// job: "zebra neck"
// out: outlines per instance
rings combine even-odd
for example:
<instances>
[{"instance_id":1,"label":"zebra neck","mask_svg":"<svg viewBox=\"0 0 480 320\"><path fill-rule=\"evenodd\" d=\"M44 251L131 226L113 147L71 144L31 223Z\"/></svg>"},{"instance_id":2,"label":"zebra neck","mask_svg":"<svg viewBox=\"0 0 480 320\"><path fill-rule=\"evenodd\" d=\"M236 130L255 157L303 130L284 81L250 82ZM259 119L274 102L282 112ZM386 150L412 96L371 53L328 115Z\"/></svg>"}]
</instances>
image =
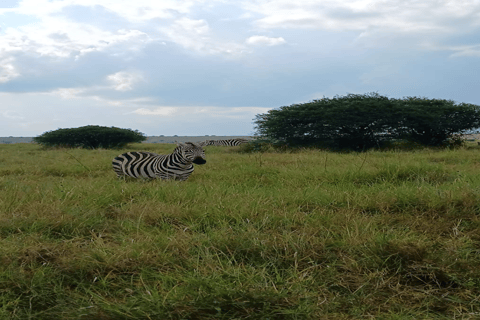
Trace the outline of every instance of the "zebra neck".
<instances>
[{"instance_id":1,"label":"zebra neck","mask_svg":"<svg viewBox=\"0 0 480 320\"><path fill-rule=\"evenodd\" d=\"M189 160L182 156L182 155L178 153L174 153L173 156L175 162L177 166L184 167L184 168L188 167L192 165L192 161Z\"/></svg>"}]
</instances>

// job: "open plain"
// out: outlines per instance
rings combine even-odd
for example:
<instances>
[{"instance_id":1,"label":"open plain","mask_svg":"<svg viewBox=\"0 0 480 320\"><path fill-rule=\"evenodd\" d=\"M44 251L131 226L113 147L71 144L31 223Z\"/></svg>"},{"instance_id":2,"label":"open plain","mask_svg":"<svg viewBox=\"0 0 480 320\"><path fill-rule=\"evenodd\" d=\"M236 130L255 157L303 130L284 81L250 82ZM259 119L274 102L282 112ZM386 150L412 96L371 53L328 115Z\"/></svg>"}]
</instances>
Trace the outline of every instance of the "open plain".
<instances>
[{"instance_id":1,"label":"open plain","mask_svg":"<svg viewBox=\"0 0 480 320\"><path fill-rule=\"evenodd\" d=\"M171 153L174 145L155 143L133 144L122 150L45 149L35 144L0 144L0 319L476 319L480 318L480 148L472 144L456 150L423 150L352 153L337 153L315 150L288 152L241 153L242 148L206 147L207 164L197 167L186 182L153 180L117 179L111 167L112 157L129 150L143 150L159 153Z\"/></svg>"}]
</instances>

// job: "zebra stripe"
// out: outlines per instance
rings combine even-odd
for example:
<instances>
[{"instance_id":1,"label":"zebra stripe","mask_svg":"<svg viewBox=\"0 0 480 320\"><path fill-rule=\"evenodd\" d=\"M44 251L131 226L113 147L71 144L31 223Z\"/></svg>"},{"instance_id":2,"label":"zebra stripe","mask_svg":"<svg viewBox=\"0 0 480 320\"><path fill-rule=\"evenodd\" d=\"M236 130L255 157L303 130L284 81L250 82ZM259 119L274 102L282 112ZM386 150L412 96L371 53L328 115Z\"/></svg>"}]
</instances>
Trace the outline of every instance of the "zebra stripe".
<instances>
[{"instance_id":1,"label":"zebra stripe","mask_svg":"<svg viewBox=\"0 0 480 320\"><path fill-rule=\"evenodd\" d=\"M172 154L162 155L149 152L128 152L120 155L112 160L113 169L118 177L129 176L135 178L145 178L149 179L158 178L164 179L187 180L194 170L193 163L198 164L202 164L206 163L204 150L197 144L186 142L185 144L179 143Z\"/></svg>"},{"instance_id":2,"label":"zebra stripe","mask_svg":"<svg viewBox=\"0 0 480 320\"><path fill-rule=\"evenodd\" d=\"M218 140L207 140L203 142L203 145L206 146L212 146L210 145L217 146L237 146L244 143L248 143L250 141L249 140L241 138L234 138L236 139Z\"/></svg>"}]
</instances>

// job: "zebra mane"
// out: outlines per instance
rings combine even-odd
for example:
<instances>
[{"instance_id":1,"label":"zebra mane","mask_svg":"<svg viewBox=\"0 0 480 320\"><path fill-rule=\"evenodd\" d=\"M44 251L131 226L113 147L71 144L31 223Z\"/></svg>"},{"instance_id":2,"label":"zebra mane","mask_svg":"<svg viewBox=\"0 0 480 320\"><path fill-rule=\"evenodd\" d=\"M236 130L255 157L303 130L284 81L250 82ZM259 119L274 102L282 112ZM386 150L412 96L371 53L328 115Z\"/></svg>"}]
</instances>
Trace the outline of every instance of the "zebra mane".
<instances>
[{"instance_id":1,"label":"zebra mane","mask_svg":"<svg viewBox=\"0 0 480 320\"><path fill-rule=\"evenodd\" d=\"M191 142L179 143L181 142L176 142L177 146L177 148L180 147L187 147L189 144L192 148L193 147L201 148L201 145L196 143Z\"/></svg>"}]
</instances>

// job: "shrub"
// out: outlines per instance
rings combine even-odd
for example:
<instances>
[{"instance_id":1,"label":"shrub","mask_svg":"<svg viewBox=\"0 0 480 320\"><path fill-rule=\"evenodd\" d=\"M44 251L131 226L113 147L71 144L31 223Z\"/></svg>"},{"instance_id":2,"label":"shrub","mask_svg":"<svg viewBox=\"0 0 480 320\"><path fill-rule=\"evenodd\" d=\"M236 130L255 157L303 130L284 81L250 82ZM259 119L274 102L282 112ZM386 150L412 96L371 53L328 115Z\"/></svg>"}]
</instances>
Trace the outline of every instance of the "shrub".
<instances>
[{"instance_id":1,"label":"shrub","mask_svg":"<svg viewBox=\"0 0 480 320\"><path fill-rule=\"evenodd\" d=\"M79 147L87 149L106 148L119 148L124 147L127 143L141 142L146 140L146 136L137 130L125 129L110 127L96 126L90 125L77 128L59 129L46 132L39 136L34 138L33 141L47 147L63 147L74 148Z\"/></svg>"}]
</instances>

